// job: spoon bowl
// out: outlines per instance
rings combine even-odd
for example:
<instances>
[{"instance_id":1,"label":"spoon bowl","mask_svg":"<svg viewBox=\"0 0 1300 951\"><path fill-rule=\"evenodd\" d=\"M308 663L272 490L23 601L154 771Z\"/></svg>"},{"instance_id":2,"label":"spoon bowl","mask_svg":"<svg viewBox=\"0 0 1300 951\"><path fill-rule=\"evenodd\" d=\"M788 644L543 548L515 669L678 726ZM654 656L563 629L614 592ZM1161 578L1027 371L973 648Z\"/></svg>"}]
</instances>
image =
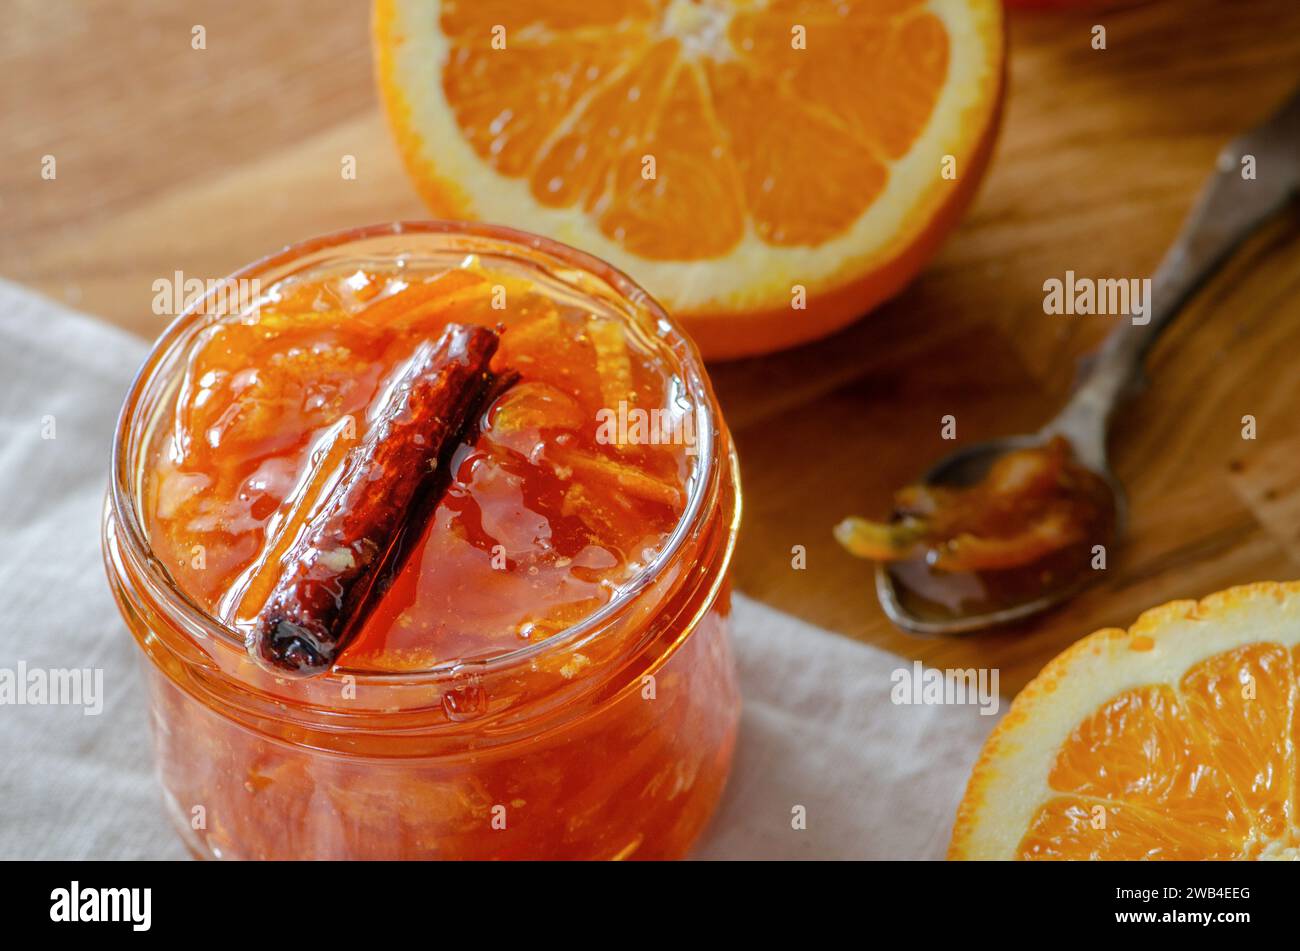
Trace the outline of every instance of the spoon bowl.
<instances>
[{"instance_id":1,"label":"spoon bowl","mask_svg":"<svg viewBox=\"0 0 1300 951\"><path fill-rule=\"evenodd\" d=\"M1077 579L1038 597L991 611L941 619L922 618L909 611L900 597L887 563L881 562L876 565L875 582L877 597L886 615L893 624L911 633L928 636L960 634L1004 626L1039 614L1076 595L1098 579L1100 573L1095 571L1081 572ZM1016 435L978 443L957 450L930 468L921 479L922 484L952 487L968 487L980 481L998 458L1011 451L1042 446L1051 435L1050 429L1040 433ZM1127 510L1126 497L1121 485L1106 466L1100 469L1090 466L1110 487L1114 514L1112 541L1122 533Z\"/></svg>"}]
</instances>

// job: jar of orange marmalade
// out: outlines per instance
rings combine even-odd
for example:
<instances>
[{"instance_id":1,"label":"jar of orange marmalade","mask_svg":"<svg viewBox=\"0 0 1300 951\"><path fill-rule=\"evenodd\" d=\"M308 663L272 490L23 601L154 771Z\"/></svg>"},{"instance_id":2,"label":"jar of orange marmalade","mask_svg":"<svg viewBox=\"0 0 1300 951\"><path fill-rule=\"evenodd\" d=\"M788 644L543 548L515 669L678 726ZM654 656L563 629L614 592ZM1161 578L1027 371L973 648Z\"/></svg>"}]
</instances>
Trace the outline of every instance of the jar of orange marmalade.
<instances>
[{"instance_id":1,"label":"jar of orange marmalade","mask_svg":"<svg viewBox=\"0 0 1300 951\"><path fill-rule=\"evenodd\" d=\"M718 802L732 758L739 704L728 630L728 571L740 510L737 464L728 434L696 349L652 298L611 266L559 243L500 228L462 223L414 223L366 228L314 239L256 263L209 290L162 335L130 391L119 422L104 527L104 555L118 605L145 658L157 758L168 811L195 856L249 859L675 858L687 854ZM456 333L489 340L491 378L461 426L439 429L439 453L416 465L376 462L431 443L411 431L410 380L439 380L412 362L437 350L456 363ZM267 662L267 632L307 631L322 613L344 613L336 652L322 651L315 666ZM310 576L338 597L293 599ZM286 597L301 612L284 628Z\"/></svg>"}]
</instances>

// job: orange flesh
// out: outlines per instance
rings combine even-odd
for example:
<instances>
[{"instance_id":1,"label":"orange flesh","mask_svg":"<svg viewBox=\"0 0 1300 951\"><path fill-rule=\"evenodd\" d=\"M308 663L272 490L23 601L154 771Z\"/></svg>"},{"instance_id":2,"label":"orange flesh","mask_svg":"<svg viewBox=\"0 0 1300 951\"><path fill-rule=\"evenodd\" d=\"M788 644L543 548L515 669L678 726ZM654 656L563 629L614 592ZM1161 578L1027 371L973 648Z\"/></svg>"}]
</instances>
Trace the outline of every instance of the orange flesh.
<instances>
[{"instance_id":1,"label":"orange flesh","mask_svg":"<svg viewBox=\"0 0 1300 951\"><path fill-rule=\"evenodd\" d=\"M917 0L832 4L779 0L760 6L680 0L634 0L523 5L503 0L443 0L440 25L451 46L443 71L443 90L465 138L484 161L506 177L526 179L533 198L549 207L579 206L597 219L601 232L638 256L665 261L718 258L739 244L749 230L770 246L817 245L843 234L876 201L889 177L888 163L905 155L929 120L948 72L950 42L942 22ZM646 155L654 158L653 174L647 174Z\"/></svg>"},{"instance_id":2,"label":"orange flesh","mask_svg":"<svg viewBox=\"0 0 1300 951\"><path fill-rule=\"evenodd\" d=\"M1048 781L1055 795L1039 809L1017 851L1020 858L1177 859L1227 859L1289 854L1300 846L1297 830L1297 763L1296 672L1300 667L1300 648L1291 652L1276 643L1254 643L1207 658L1187 671L1176 687L1152 685L1123 691L1079 724L1059 751Z\"/></svg>"},{"instance_id":3,"label":"orange flesh","mask_svg":"<svg viewBox=\"0 0 1300 951\"><path fill-rule=\"evenodd\" d=\"M383 398L384 385L421 339L435 339L450 321L498 326L503 341L492 367L518 370L522 379L485 411L479 438L453 456L454 479L409 560L340 660L343 666L375 670L426 668L445 661L503 653L563 630L600 608L659 551L684 510L690 459L685 445L611 445L599 433L596 414L604 407L665 407L669 380L650 352L637 345L618 322L555 303L515 279L468 268L418 278L362 272L277 287L256 316L214 324L192 356L178 397L175 423L158 442L144 493L152 541L183 589L224 620L247 630L284 567L281 560L294 536L321 503L348 451L363 438Z\"/></svg>"}]
</instances>

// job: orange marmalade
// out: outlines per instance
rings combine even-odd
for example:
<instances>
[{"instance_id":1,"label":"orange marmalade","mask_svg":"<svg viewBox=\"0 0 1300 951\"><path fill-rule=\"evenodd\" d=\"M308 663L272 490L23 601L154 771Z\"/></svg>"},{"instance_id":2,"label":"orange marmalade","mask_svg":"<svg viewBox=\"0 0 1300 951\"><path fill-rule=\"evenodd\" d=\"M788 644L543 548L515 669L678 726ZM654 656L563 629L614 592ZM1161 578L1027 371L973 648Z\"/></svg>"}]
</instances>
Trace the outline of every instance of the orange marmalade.
<instances>
[{"instance_id":1,"label":"orange marmalade","mask_svg":"<svg viewBox=\"0 0 1300 951\"><path fill-rule=\"evenodd\" d=\"M556 243L489 226L433 223L370 228L306 242L232 276L254 292L246 301L209 293L160 339L128 397L120 423L104 534L109 576L124 616L148 660L156 749L169 812L196 856L238 858L670 858L685 855L716 806L729 767L738 713L725 581L739 513L737 473L728 435L694 348L652 299L608 265ZM349 477L381 502L396 497L406 479L439 471L439 492L397 529L388 561L332 661L313 676L291 676L245 648L281 582L302 566L304 537ZM438 339L463 332L493 338L489 377L497 379L442 457L371 473L358 469L361 447L389 438L384 419L413 364ZM358 545L312 553L318 565L352 568Z\"/></svg>"}]
</instances>

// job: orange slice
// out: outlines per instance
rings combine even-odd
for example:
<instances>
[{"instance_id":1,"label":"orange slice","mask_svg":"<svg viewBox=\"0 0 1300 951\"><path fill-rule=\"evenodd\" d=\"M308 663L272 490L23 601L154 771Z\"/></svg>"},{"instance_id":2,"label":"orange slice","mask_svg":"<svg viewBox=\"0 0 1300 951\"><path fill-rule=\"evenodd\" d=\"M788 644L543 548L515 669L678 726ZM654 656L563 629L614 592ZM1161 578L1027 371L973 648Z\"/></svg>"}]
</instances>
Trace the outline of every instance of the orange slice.
<instances>
[{"instance_id":1,"label":"orange slice","mask_svg":"<svg viewBox=\"0 0 1300 951\"><path fill-rule=\"evenodd\" d=\"M1300 858L1297 685L1300 668L1300 583L1261 583L1222 591L1199 602L1177 601L1144 613L1130 630L1104 629L1080 641L1057 657L1023 690L984 747L958 811L949 857L956 859L1169 859Z\"/></svg>"},{"instance_id":2,"label":"orange slice","mask_svg":"<svg viewBox=\"0 0 1300 951\"><path fill-rule=\"evenodd\" d=\"M374 30L378 83L405 162L428 206L439 216L494 221L553 237L595 254L631 274L684 322L708 357L764 352L828 334L897 292L930 257L968 202L985 166L1001 101L1004 41L998 0L388 0L376 0Z\"/></svg>"}]
</instances>

